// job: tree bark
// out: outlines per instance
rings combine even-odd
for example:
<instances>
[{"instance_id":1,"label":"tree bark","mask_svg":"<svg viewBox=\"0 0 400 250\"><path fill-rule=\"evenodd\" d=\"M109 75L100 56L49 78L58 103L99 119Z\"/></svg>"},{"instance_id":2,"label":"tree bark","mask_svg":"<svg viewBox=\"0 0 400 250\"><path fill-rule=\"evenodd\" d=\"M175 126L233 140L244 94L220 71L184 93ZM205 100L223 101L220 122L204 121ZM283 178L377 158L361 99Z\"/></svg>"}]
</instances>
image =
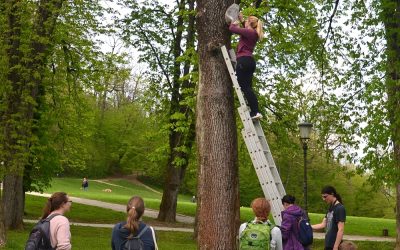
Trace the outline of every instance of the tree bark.
<instances>
[{"instance_id":1,"label":"tree bark","mask_svg":"<svg viewBox=\"0 0 400 250\"><path fill-rule=\"evenodd\" d=\"M181 14L178 19L177 32L175 41L174 52L174 72L170 114L171 116L177 112L184 114L186 122L188 121L188 131L176 131L175 125L171 126L169 139L170 155L167 163L166 176L160 208L158 220L170 222L176 222L176 217L177 199L180 186L184 178L189 161L190 156L189 152L176 151L181 148L191 149L195 138L195 131L193 117L193 113L187 104L181 104L188 95L184 90L193 87L194 83L190 80L180 81L181 73L180 74L181 63L177 60L181 53L181 49L180 45L182 38L182 34L184 23L184 16ZM186 49L194 47L194 16L190 14L187 30ZM184 69L183 76L189 74L190 70L190 62L186 61L184 65ZM179 5L180 13L185 9L186 0L182 0ZM188 1L190 11L194 11L194 0ZM171 118L170 123L175 124L180 121ZM177 165L174 161L182 159L184 162Z\"/></svg>"},{"instance_id":2,"label":"tree bark","mask_svg":"<svg viewBox=\"0 0 400 250\"><path fill-rule=\"evenodd\" d=\"M23 181L23 177L19 175L7 175L4 179L4 191L3 196L4 212L5 218L4 216L5 226L9 229L22 229L23 227L24 197L22 181Z\"/></svg>"},{"instance_id":3,"label":"tree bark","mask_svg":"<svg viewBox=\"0 0 400 250\"><path fill-rule=\"evenodd\" d=\"M200 80L197 98L196 134L198 149L198 242L198 249L237 249L236 239L239 223L238 172L237 137L234 110L234 103L232 83L220 50L221 45L226 45L230 43L228 28L224 20L224 12L233 1L217 0L197 0L197 24L199 51Z\"/></svg>"},{"instance_id":4,"label":"tree bark","mask_svg":"<svg viewBox=\"0 0 400 250\"><path fill-rule=\"evenodd\" d=\"M1 201L0 204L0 248L4 247L6 244L6 240L7 238L5 225L4 220L4 211L3 204ZM3 191L4 190L0 189L0 201L2 200L2 195ZM0 183L1 186L3 184L1 183Z\"/></svg>"},{"instance_id":5,"label":"tree bark","mask_svg":"<svg viewBox=\"0 0 400 250\"><path fill-rule=\"evenodd\" d=\"M381 6L383 7L382 14L385 27L386 40L387 44L386 51L387 60L386 83L388 98L388 104L387 108L389 113L390 126L391 130L391 138L393 142L394 173L398 173L395 177L396 199L396 226L397 236L395 249L400 250L400 0L382 0Z\"/></svg>"}]
</instances>

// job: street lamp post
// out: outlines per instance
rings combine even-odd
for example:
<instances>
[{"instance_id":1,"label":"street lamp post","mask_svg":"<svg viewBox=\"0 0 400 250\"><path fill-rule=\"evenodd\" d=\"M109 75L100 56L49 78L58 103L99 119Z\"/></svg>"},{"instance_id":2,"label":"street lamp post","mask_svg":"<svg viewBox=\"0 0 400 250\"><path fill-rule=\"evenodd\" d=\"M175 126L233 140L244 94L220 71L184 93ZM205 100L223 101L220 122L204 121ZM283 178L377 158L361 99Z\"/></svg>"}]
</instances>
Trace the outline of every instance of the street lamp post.
<instances>
[{"instance_id":1,"label":"street lamp post","mask_svg":"<svg viewBox=\"0 0 400 250\"><path fill-rule=\"evenodd\" d=\"M298 125L300 132L300 137L303 149L304 161L304 208L307 213L308 211L307 192L307 158L308 142L310 138L310 134L313 126L312 124L307 122L305 122L298 124Z\"/></svg>"}]
</instances>

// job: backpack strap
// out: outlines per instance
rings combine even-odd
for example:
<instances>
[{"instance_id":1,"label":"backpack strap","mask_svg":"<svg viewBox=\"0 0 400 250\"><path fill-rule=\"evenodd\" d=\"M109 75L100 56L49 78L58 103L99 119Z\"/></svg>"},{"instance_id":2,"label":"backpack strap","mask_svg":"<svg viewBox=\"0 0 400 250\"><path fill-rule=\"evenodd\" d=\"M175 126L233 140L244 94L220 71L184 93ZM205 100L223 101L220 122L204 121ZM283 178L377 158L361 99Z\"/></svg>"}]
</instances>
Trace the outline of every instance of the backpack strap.
<instances>
[{"instance_id":1,"label":"backpack strap","mask_svg":"<svg viewBox=\"0 0 400 250\"><path fill-rule=\"evenodd\" d=\"M54 213L56 214L52 214L50 215L46 218L41 221L50 221L55 217L61 214Z\"/></svg>"},{"instance_id":2,"label":"backpack strap","mask_svg":"<svg viewBox=\"0 0 400 250\"><path fill-rule=\"evenodd\" d=\"M146 225L140 232L137 236L134 237L139 238L148 230L146 229L150 228Z\"/></svg>"},{"instance_id":3,"label":"backpack strap","mask_svg":"<svg viewBox=\"0 0 400 250\"><path fill-rule=\"evenodd\" d=\"M134 236L133 236L132 232L127 238L128 240L134 238L139 238L146 232L149 227L146 225L145 226L141 231L140 231L138 235Z\"/></svg>"}]
</instances>

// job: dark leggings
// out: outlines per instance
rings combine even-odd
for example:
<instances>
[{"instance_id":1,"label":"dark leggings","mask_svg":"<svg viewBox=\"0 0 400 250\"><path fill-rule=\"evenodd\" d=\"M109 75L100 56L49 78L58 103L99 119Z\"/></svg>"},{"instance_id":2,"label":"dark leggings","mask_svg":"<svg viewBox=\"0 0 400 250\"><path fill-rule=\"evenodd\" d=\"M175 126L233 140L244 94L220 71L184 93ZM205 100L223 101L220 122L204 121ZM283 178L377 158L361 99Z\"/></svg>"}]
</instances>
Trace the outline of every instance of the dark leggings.
<instances>
[{"instance_id":1,"label":"dark leggings","mask_svg":"<svg viewBox=\"0 0 400 250\"><path fill-rule=\"evenodd\" d=\"M257 98L252 89L252 80L254 72L256 68L256 64L254 58L249 56L245 56L243 57L239 57L237 60L236 74L238 82L251 110L250 112L250 116L255 116L259 111L258 106L258 102Z\"/></svg>"}]
</instances>

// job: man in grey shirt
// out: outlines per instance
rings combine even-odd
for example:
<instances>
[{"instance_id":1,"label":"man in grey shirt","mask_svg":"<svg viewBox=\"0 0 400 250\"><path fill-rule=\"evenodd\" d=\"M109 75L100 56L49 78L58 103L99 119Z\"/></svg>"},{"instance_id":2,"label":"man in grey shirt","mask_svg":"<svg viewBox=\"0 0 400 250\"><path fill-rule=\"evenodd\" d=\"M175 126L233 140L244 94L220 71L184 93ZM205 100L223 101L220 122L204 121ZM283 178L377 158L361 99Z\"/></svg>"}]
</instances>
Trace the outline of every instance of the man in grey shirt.
<instances>
[{"instance_id":1,"label":"man in grey shirt","mask_svg":"<svg viewBox=\"0 0 400 250\"><path fill-rule=\"evenodd\" d=\"M326 203L330 205L329 209L326 215L320 224L311 225L314 230L323 229L325 228L325 250L338 250L343 238L345 221L346 221L346 216L345 207L343 206L341 197L336 191L334 187L330 186L325 186L321 192L322 198Z\"/></svg>"}]
</instances>

